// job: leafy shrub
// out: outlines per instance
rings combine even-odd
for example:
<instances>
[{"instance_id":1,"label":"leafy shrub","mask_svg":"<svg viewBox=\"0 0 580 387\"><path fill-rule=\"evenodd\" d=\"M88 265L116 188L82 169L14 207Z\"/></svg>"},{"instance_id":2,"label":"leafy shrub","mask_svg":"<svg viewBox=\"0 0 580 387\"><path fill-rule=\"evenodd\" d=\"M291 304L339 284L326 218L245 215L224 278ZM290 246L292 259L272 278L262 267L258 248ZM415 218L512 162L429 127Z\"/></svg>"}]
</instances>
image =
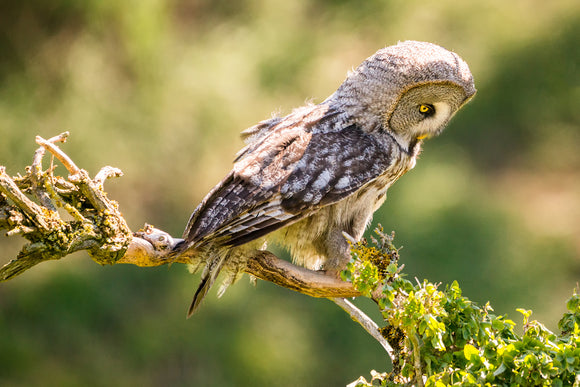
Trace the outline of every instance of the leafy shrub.
<instances>
[{"instance_id":1,"label":"leafy shrub","mask_svg":"<svg viewBox=\"0 0 580 387\"><path fill-rule=\"evenodd\" d=\"M530 319L532 311L517 309L523 316L523 335L515 332L516 323L502 316L495 315L490 305L479 306L465 297L456 281L440 290L440 285L426 281L414 283L406 279L398 262L399 254L393 243L394 234L386 235L380 226L375 231L379 238L372 238L372 247L364 241L352 246L352 260L342 275L343 279L348 280L364 295L375 299L384 319L385 325L380 331L394 349L393 371L381 373L372 370L370 382L362 376L349 386L389 386L424 385L428 387L461 386L580 386L580 297L576 290L567 303L567 311L559 322L561 334L557 335L537 321Z\"/></svg>"}]
</instances>

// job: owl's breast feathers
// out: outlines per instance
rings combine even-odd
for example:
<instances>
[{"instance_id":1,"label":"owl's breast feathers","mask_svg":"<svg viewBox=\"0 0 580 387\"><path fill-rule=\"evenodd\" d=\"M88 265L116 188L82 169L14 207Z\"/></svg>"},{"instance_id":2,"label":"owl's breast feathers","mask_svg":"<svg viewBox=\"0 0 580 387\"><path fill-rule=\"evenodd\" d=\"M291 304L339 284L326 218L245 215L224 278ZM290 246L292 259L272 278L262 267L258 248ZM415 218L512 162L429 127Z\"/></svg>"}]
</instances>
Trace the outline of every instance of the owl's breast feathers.
<instances>
[{"instance_id":1,"label":"owl's breast feathers","mask_svg":"<svg viewBox=\"0 0 580 387\"><path fill-rule=\"evenodd\" d=\"M229 246L241 245L299 220L316 212L322 207L341 201L361 189L365 190L369 187L387 186L413 166L414 157L405 154L389 135L366 131L359 125L352 122L346 114L323 103L298 110L283 119L276 118L262 123L246 132L251 142L239 154L232 171L206 197L192 215L184 234L188 248L202 246L211 240L215 244Z\"/></svg>"}]
</instances>

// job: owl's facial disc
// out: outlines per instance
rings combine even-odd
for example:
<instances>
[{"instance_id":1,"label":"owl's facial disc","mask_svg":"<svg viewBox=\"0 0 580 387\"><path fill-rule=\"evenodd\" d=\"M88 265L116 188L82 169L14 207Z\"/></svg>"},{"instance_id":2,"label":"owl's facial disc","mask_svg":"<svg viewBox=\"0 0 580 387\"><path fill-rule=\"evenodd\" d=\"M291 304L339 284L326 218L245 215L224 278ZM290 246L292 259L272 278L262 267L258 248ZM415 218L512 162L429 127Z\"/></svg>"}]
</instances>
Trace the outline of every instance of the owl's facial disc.
<instances>
[{"instance_id":1,"label":"owl's facial disc","mask_svg":"<svg viewBox=\"0 0 580 387\"><path fill-rule=\"evenodd\" d=\"M466 98L463 89L452 83L443 83L421 85L410 89L403 94L397 102L393 111L389 116L387 126L392 135L403 149L409 153L414 153L415 147L421 140L438 135L461 105Z\"/></svg>"}]
</instances>

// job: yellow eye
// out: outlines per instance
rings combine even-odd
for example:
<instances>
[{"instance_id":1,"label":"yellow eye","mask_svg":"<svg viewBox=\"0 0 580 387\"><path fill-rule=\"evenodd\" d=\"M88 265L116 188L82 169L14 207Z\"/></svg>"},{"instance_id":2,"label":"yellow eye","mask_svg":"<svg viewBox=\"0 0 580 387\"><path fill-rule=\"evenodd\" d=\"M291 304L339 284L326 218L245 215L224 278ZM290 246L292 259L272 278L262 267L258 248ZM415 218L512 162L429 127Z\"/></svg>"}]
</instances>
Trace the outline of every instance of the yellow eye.
<instances>
[{"instance_id":1,"label":"yellow eye","mask_svg":"<svg viewBox=\"0 0 580 387\"><path fill-rule=\"evenodd\" d=\"M422 104L420 105L419 106L419 111L424 115L431 115L435 113L435 110L433 106L428 104Z\"/></svg>"}]
</instances>

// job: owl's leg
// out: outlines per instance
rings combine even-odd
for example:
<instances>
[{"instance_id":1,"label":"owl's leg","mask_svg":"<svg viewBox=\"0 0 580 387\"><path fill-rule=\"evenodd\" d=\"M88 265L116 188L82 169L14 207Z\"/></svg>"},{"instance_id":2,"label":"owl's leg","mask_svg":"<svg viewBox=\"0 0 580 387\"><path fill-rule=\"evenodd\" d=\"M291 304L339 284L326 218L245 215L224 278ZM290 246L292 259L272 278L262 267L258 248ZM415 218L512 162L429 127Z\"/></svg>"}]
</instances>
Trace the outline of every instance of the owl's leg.
<instances>
[{"instance_id":1,"label":"owl's leg","mask_svg":"<svg viewBox=\"0 0 580 387\"><path fill-rule=\"evenodd\" d=\"M323 269L334 273L338 276L340 271L344 270L346 266L351 259L351 243L355 243L361 239L372 218L373 208L364 207L353 212L350 218L329 228L315 243L317 250L326 258L324 262ZM377 199L384 202L384 193Z\"/></svg>"},{"instance_id":2,"label":"owl's leg","mask_svg":"<svg viewBox=\"0 0 580 387\"><path fill-rule=\"evenodd\" d=\"M350 245L342 230L338 229L331 229L318 240L314 243L317 249L325 258L322 269L325 270L331 274L338 276L340 271L344 269L351 258L350 251Z\"/></svg>"}]
</instances>

